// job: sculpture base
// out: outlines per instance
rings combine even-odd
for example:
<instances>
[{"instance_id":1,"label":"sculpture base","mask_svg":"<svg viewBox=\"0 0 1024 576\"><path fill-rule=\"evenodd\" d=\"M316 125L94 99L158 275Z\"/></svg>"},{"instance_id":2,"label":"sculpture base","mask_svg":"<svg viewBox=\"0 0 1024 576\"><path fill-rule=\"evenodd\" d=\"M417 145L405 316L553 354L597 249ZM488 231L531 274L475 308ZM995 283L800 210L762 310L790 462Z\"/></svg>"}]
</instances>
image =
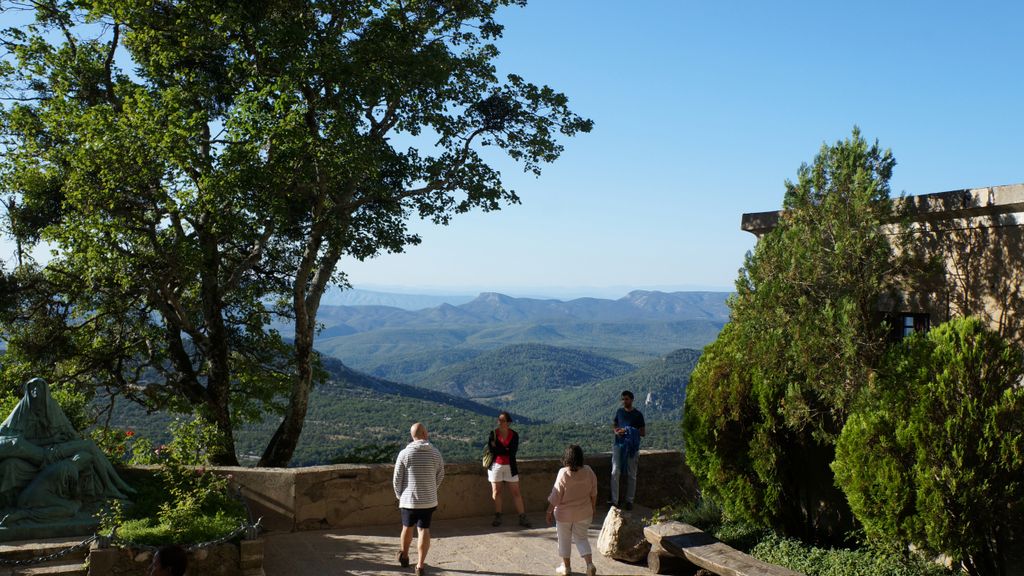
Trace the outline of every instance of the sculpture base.
<instances>
[{"instance_id":1,"label":"sculpture base","mask_svg":"<svg viewBox=\"0 0 1024 576\"><path fill-rule=\"evenodd\" d=\"M0 542L6 542L18 540L34 540L78 536L86 537L95 533L98 528L98 521L90 516L77 516L72 518L42 523L23 522L9 527L0 526Z\"/></svg>"}]
</instances>

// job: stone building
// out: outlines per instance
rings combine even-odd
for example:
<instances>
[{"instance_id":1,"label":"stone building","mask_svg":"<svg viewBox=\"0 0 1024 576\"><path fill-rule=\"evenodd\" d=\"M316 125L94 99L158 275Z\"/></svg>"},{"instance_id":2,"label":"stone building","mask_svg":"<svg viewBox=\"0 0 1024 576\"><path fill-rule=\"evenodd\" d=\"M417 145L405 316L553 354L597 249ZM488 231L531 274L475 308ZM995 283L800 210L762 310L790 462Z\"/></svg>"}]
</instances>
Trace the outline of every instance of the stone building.
<instances>
[{"instance_id":1,"label":"stone building","mask_svg":"<svg viewBox=\"0 0 1024 576\"><path fill-rule=\"evenodd\" d=\"M911 234L920 256L933 258L942 265L933 277L908 288L899 304L880 303L879 308L893 328L895 338L916 330L923 330L956 316L975 315L983 318L1004 337L1024 345L1024 209L1024 183L1001 186L967 189L904 197L897 200L897 209L903 216L905 228L894 224L891 229L894 234L902 229ZM742 214L741 229L760 237L777 225L780 211Z\"/></svg>"}]
</instances>

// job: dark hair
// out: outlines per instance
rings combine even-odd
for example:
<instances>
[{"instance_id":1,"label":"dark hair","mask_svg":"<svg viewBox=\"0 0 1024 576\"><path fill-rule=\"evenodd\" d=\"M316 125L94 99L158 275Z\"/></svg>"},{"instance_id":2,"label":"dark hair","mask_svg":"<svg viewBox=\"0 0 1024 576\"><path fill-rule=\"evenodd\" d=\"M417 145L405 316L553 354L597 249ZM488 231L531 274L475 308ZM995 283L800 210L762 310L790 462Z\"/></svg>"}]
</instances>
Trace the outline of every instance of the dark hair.
<instances>
[{"instance_id":1,"label":"dark hair","mask_svg":"<svg viewBox=\"0 0 1024 576\"><path fill-rule=\"evenodd\" d=\"M571 471L577 471L584 465L584 457L582 449L579 445L573 444L569 444L566 448L563 454L561 462L564 467L569 467Z\"/></svg>"},{"instance_id":2,"label":"dark hair","mask_svg":"<svg viewBox=\"0 0 1024 576\"><path fill-rule=\"evenodd\" d=\"M172 576L184 576L187 565L187 553L181 546L175 545L166 545L159 548L156 553L155 559L159 565L169 570Z\"/></svg>"},{"instance_id":3,"label":"dark hair","mask_svg":"<svg viewBox=\"0 0 1024 576\"><path fill-rule=\"evenodd\" d=\"M632 401L635 398L633 393L629 390L624 390L621 394L621 396L626 397L628 396Z\"/></svg>"},{"instance_id":4,"label":"dark hair","mask_svg":"<svg viewBox=\"0 0 1024 576\"><path fill-rule=\"evenodd\" d=\"M510 413L506 411L500 411L498 416L500 417L504 417L507 423L511 424L513 421L512 417Z\"/></svg>"}]
</instances>

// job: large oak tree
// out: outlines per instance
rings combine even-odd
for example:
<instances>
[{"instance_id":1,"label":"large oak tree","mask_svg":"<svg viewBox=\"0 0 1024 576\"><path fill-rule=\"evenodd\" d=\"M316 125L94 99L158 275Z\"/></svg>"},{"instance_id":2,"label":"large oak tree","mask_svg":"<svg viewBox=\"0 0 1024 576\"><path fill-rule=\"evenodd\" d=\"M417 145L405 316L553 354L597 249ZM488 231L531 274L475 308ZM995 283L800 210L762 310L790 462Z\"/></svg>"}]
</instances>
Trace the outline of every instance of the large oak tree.
<instances>
[{"instance_id":1,"label":"large oak tree","mask_svg":"<svg viewBox=\"0 0 1024 576\"><path fill-rule=\"evenodd\" d=\"M7 277L3 329L8 342L8 374L42 370L86 388L105 387L152 407L198 410L218 426L227 438L218 462L236 463L232 434L238 424L277 409L282 418L262 457L261 465L286 466L299 439L317 364L313 346L321 297L330 284L345 285L342 258L367 259L420 241L406 226L416 215L446 225L452 216L474 209L493 210L519 199L503 182L484 146L501 151L534 174L562 153L557 138L591 130L591 123L569 111L566 96L513 75L499 80L495 68L498 9L525 2L509 0L28 0L30 4L0 2L5 12L28 8L35 12L32 25L3 31L1 176L9 231L26 251L43 241L54 253L44 264L27 260ZM268 329L273 313L293 319L293 339Z\"/></svg>"}]
</instances>

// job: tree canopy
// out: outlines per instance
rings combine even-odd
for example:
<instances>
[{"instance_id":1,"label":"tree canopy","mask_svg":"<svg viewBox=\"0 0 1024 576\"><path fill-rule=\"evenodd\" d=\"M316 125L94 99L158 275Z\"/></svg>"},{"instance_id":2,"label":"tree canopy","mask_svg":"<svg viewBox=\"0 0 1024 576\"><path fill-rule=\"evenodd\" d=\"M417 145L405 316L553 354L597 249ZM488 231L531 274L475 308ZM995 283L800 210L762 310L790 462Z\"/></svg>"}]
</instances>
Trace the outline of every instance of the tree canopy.
<instances>
[{"instance_id":1,"label":"tree canopy","mask_svg":"<svg viewBox=\"0 0 1024 576\"><path fill-rule=\"evenodd\" d=\"M8 341L9 379L35 370L89 389L105 388L154 408L197 409L216 424L227 440L218 461L234 464L233 429L271 409L284 415L260 462L265 465L286 465L298 440L317 369L313 340L321 295L330 284L346 284L342 258L366 259L420 242L406 225L416 215L444 225L460 213L518 202L483 148L496 148L534 174L561 154L560 138L591 130L592 123L569 110L566 96L512 74L499 80L494 64L502 28L495 13L518 0L401 1L265 0L185 2L174 0L33 1L34 23L3 31L0 126L4 159L0 174L10 232L25 249L24 263L7 276L2 328ZM293 319L293 336L266 329L273 313ZM32 263L26 251L41 242L53 248L51 260Z\"/></svg>"},{"instance_id":2,"label":"tree canopy","mask_svg":"<svg viewBox=\"0 0 1024 576\"><path fill-rule=\"evenodd\" d=\"M843 494L834 487L831 470L835 440L845 422L851 401L870 376L884 350L886 333L879 311L899 299L899 283L908 269L902 262L904 235L890 233L898 224L888 185L895 162L890 152L867 142L855 128L850 138L822 147L812 164L800 166L796 183L788 180L778 226L761 237L752 253L748 253L736 284L737 292L730 302L731 319L716 341L705 350L690 380L683 421L687 459L705 493L721 502L731 515L769 524L795 535L824 540L841 540L853 522Z\"/></svg>"},{"instance_id":3,"label":"tree canopy","mask_svg":"<svg viewBox=\"0 0 1024 576\"><path fill-rule=\"evenodd\" d=\"M954 319L923 334L915 334L887 354L876 379L867 386L839 437L833 470L868 538L883 542L912 542L933 552L948 554L970 574L1003 574L1012 563L1010 550L1020 550L1019 536L1024 526L1024 459L1024 402L1022 350L991 330L977 317Z\"/></svg>"}]
</instances>

